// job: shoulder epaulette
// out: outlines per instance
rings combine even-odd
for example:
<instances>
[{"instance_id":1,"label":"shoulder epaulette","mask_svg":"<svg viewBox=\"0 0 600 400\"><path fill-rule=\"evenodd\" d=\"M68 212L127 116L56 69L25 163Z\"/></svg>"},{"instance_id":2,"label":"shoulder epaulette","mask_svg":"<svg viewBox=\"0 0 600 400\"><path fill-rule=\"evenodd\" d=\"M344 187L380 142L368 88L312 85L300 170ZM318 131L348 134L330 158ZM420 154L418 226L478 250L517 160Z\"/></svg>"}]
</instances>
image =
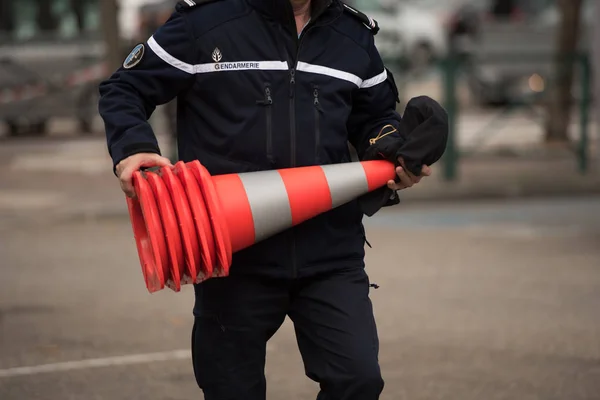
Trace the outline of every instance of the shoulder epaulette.
<instances>
[{"instance_id":1,"label":"shoulder epaulette","mask_svg":"<svg viewBox=\"0 0 600 400\"><path fill-rule=\"evenodd\" d=\"M208 3L214 2L219 0L182 0L177 2L176 6L176 10L180 12L189 10L201 5Z\"/></svg>"},{"instance_id":2,"label":"shoulder epaulette","mask_svg":"<svg viewBox=\"0 0 600 400\"><path fill-rule=\"evenodd\" d=\"M365 14L342 2L343 8L365 25L368 29L372 31L375 36L380 29L377 22L373 19L369 17Z\"/></svg>"}]
</instances>

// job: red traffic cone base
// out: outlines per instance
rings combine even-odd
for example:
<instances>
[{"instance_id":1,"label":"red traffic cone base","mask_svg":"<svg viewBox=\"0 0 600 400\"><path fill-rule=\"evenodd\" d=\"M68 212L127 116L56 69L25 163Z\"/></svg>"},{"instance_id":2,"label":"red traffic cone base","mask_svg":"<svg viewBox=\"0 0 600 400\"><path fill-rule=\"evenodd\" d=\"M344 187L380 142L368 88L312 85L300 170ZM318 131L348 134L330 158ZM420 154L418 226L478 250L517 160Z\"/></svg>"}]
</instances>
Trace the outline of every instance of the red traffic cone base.
<instances>
[{"instance_id":1,"label":"red traffic cone base","mask_svg":"<svg viewBox=\"0 0 600 400\"><path fill-rule=\"evenodd\" d=\"M197 236L195 225L187 222L192 220L192 215L189 203L180 180L175 176L172 170L168 168L164 168L161 172L161 176L170 195L177 220L183 251L184 259L180 269L181 284L188 284L193 282L193 276L196 276L195 269L200 262L200 247L195 244L203 242Z\"/></svg>"},{"instance_id":2,"label":"red traffic cone base","mask_svg":"<svg viewBox=\"0 0 600 400\"><path fill-rule=\"evenodd\" d=\"M141 172L136 172L133 179L134 186L138 200L128 199L128 207L132 224L138 252L147 288L150 292L155 292L164 288L164 274L163 272L161 246L166 251L163 238L162 226L153 194L147 181L141 178Z\"/></svg>"},{"instance_id":3,"label":"red traffic cone base","mask_svg":"<svg viewBox=\"0 0 600 400\"><path fill-rule=\"evenodd\" d=\"M179 162L172 168L164 167L157 172L137 171L133 177L136 199L128 198L127 203L138 253L147 289L151 294L167 287L177 292L186 284L199 283L207 279L228 276L233 254L260 241L383 186L395 177L395 165L386 161L374 161L305 167L247 173L212 176L198 160L187 163Z\"/></svg>"},{"instance_id":4,"label":"red traffic cone base","mask_svg":"<svg viewBox=\"0 0 600 400\"><path fill-rule=\"evenodd\" d=\"M192 244L198 248L197 253L199 256L197 264L187 266L190 276L194 282L202 281L208 278L212 273L213 267L214 251L212 230L211 230L203 196L197 181L184 163L177 163L174 169L175 174L181 181L185 194L183 195L191 211L191 219L187 220L182 218L182 224L193 226L196 233L197 241Z\"/></svg>"},{"instance_id":5,"label":"red traffic cone base","mask_svg":"<svg viewBox=\"0 0 600 400\"><path fill-rule=\"evenodd\" d=\"M148 174L147 179L157 203L159 214L160 214L166 243L167 259L163 261L163 274L166 286L176 291L180 290L181 275L183 275L183 252L178 225L169 193L167 191L165 185L158 175L154 174Z\"/></svg>"}]
</instances>

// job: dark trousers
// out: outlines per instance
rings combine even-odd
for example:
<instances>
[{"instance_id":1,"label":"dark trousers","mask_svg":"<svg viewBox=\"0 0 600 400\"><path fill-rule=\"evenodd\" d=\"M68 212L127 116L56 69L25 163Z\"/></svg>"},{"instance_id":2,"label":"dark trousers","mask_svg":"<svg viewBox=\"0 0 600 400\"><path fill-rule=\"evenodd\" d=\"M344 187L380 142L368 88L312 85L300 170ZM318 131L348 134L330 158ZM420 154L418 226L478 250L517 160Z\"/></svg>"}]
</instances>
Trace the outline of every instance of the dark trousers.
<instances>
[{"instance_id":1,"label":"dark trousers","mask_svg":"<svg viewBox=\"0 0 600 400\"><path fill-rule=\"evenodd\" d=\"M262 277L233 275L226 278L211 279L196 287L195 321L192 336L192 352L195 377L207 400L264 400L266 395L265 362L267 341L275 334L288 314L293 323L307 376L320 384L321 390L316 400L377 400L384 387L378 361L378 337L369 294L369 280L364 268L354 268L304 280L288 281L270 280Z\"/></svg>"}]
</instances>

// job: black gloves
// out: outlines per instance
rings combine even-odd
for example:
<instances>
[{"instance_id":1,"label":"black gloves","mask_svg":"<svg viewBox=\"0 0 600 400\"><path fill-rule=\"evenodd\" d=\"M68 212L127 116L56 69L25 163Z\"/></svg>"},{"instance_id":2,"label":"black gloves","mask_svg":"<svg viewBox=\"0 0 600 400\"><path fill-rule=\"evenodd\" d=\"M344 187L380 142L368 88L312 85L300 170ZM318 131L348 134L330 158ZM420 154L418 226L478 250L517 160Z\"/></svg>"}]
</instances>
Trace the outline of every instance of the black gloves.
<instances>
[{"instance_id":1,"label":"black gloves","mask_svg":"<svg viewBox=\"0 0 600 400\"><path fill-rule=\"evenodd\" d=\"M423 165L430 166L439 160L443 155L445 151L449 133L448 116L446 112L441 105L434 100L426 96L422 96L411 99L406 107L401 124L401 130L408 133L406 142L401 145L397 152L396 157L400 157L404 160L405 166L413 175L419 176Z\"/></svg>"},{"instance_id":2,"label":"black gloves","mask_svg":"<svg viewBox=\"0 0 600 400\"><path fill-rule=\"evenodd\" d=\"M373 139L362 158L363 161L381 159L386 159L398 166L399 158L403 159L405 168L415 176L420 176L423 165L432 165L440 159L445 151L448 135L448 115L440 104L427 96L422 96L411 99L408 103L402 119L397 129L390 125L383 128L377 137ZM382 207L398 204L400 200L395 192L391 189L384 187L359 198L359 203L365 215L372 216Z\"/></svg>"}]
</instances>

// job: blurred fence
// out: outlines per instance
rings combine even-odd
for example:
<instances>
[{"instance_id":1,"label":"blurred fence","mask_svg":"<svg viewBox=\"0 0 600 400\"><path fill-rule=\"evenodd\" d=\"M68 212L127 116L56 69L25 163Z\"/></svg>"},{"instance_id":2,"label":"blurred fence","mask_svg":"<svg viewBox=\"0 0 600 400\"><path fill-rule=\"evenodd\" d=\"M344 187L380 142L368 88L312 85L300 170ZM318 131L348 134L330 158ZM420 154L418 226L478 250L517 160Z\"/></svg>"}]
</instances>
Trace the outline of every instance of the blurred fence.
<instances>
[{"instance_id":1,"label":"blurred fence","mask_svg":"<svg viewBox=\"0 0 600 400\"><path fill-rule=\"evenodd\" d=\"M454 54L439 62L443 84L443 102L449 114L451 132L444 160L444 177L448 180L455 180L458 175L458 166L460 158L478 153L484 143L495 135L506 133L504 128L512 116L518 114L543 131L548 123L549 113L549 104L552 100L558 79L558 71L564 70L555 67L549 68L555 58L553 54L511 54L507 53L476 60ZM568 130L574 156L577 160L579 173L586 173L589 167L591 144L590 138L592 94L592 75L591 62L588 53L581 52L563 62L575 64L575 80L572 89L574 104L570 117L575 123L576 133L571 125ZM470 144L461 148L457 145L458 122L462 112L457 87L459 80L465 78L471 94L477 97L475 85L480 85L482 90L488 90L488 94L476 100L483 102L499 101L503 103L496 115L480 128L470 139ZM525 141L518 139L513 142L516 147ZM494 91L499 91L506 96L494 95ZM493 69L504 63L504 68ZM511 134L518 135L518 131Z\"/></svg>"}]
</instances>

